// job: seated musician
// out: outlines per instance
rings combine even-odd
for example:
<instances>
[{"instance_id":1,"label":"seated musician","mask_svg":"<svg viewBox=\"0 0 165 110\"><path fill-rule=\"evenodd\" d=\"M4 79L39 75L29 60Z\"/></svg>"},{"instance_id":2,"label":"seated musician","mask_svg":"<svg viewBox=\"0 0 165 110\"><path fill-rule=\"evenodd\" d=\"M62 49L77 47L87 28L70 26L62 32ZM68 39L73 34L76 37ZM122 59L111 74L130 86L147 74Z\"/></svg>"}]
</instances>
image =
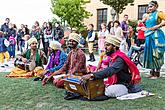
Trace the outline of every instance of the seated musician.
<instances>
[{"instance_id":1,"label":"seated musician","mask_svg":"<svg viewBox=\"0 0 165 110\"><path fill-rule=\"evenodd\" d=\"M141 79L139 71L135 64L122 52L119 49L121 41L117 38L115 36L109 35L108 35L106 39L105 45L106 49L106 54L110 55L111 59L110 64L111 65L103 70L82 76L82 80L87 80L91 78L94 79L102 79L108 77L109 77L115 74L117 78L117 82L113 84L109 85L106 85L105 91L105 95L109 97L116 97L124 95L130 92L137 92L141 90L141 88L137 85L140 81Z\"/></svg>"},{"instance_id":2,"label":"seated musician","mask_svg":"<svg viewBox=\"0 0 165 110\"><path fill-rule=\"evenodd\" d=\"M38 76L40 77L35 78L34 81L40 80L45 77L49 76L55 71L59 70L64 64L67 58L67 56L61 49L61 44L57 41L51 41L49 47L50 47L50 51L51 55L50 53L50 58L47 66L43 73Z\"/></svg>"},{"instance_id":3,"label":"seated musician","mask_svg":"<svg viewBox=\"0 0 165 110\"><path fill-rule=\"evenodd\" d=\"M68 57L65 63L60 69L56 71L52 74L50 76L46 77L42 80L42 84L45 85L46 82L55 75L57 76L57 74L64 74L66 73L68 75L83 76L82 75L86 74L86 58L84 52L79 48L77 48L78 44L80 40L80 38L78 34L76 33L71 33L69 36L69 45L71 49L70 54L69 52ZM64 80L59 78L57 79L54 78L53 84L54 83L56 87L63 87L64 85Z\"/></svg>"},{"instance_id":4,"label":"seated musician","mask_svg":"<svg viewBox=\"0 0 165 110\"><path fill-rule=\"evenodd\" d=\"M23 64L27 64L29 62L34 62L34 68L37 67L42 67L43 69L43 65L46 65L47 63L47 58L44 52L43 51L38 49L37 47L38 43L36 38L33 37L28 40L28 44L30 47L30 49L28 49L20 55L17 56L17 60L21 61ZM25 71L19 72L21 71L20 68L16 68L8 75L6 76L9 77L30 77L28 73L27 75L27 71Z\"/></svg>"}]
</instances>

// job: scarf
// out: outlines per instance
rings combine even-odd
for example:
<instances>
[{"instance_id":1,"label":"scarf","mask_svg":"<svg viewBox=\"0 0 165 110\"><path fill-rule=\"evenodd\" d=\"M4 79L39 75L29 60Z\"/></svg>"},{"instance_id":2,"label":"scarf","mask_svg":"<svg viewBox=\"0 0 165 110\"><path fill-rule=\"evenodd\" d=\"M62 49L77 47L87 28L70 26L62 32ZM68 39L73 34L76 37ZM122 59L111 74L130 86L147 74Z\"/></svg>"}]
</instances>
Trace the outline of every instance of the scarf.
<instances>
[{"instance_id":1,"label":"scarf","mask_svg":"<svg viewBox=\"0 0 165 110\"><path fill-rule=\"evenodd\" d=\"M118 50L111 55L112 60L112 64L113 64L118 56L120 57L125 61L129 68L130 72L132 76L132 79L130 83L133 84L137 84L141 81L141 77L138 69L135 64L131 61L129 57L127 56L122 52L119 51L121 50Z\"/></svg>"},{"instance_id":2,"label":"scarf","mask_svg":"<svg viewBox=\"0 0 165 110\"><path fill-rule=\"evenodd\" d=\"M59 49L56 53L52 53L51 56L50 61L46 69L49 69L54 67L55 66L59 65L60 61L59 58L60 60L60 55L61 51Z\"/></svg>"}]
</instances>

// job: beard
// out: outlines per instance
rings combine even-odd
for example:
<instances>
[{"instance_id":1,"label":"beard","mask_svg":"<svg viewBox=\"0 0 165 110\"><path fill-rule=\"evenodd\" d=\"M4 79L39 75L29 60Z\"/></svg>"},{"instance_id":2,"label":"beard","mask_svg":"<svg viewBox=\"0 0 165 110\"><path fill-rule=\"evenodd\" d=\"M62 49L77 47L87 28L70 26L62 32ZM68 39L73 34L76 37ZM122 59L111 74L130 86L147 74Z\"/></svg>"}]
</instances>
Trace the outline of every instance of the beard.
<instances>
[{"instance_id":1,"label":"beard","mask_svg":"<svg viewBox=\"0 0 165 110\"><path fill-rule=\"evenodd\" d=\"M72 49L78 48L77 47L78 44L73 44L71 43L67 46Z\"/></svg>"},{"instance_id":2,"label":"beard","mask_svg":"<svg viewBox=\"0 0 165 110\"><path fill-rule=\"evenodd\" d=\"M114 53L114 49L112 48L109 52L106 48L106 55L109 56L113 53Z\"/></svg>"}]
</instances>

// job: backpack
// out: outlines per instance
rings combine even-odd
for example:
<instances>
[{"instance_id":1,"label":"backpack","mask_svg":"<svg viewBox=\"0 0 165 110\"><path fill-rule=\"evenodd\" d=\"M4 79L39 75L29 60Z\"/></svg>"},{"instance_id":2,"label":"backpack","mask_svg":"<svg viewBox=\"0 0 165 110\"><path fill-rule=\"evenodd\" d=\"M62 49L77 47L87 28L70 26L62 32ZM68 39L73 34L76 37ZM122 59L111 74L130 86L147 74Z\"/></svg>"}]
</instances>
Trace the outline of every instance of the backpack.
<instances>
[{"instance_id":1,"label":"backpack","mask_svg":"<svg viewBox=\"0 0 165 110\"><path fill-rule=\"evenodd\" d=\"M10 36L9 38L9 42L11 45L15 45L16 43L16 41L14 37Z\"/></svg>"}]
</instances>

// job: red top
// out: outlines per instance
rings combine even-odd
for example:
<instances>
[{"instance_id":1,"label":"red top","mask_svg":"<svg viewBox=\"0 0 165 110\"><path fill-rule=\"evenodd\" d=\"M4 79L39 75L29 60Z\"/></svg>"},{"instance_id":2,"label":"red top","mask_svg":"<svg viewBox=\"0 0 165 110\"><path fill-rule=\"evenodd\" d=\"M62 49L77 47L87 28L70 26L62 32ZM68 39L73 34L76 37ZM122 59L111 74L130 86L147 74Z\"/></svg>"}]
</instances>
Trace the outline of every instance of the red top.
<instances>
[{"instance_id":1,"label":"red top","mask_svg":"<svg viewBox=\"0 0 165 110\"><path fill-rule=\"evenodd\" d=\"M144 32L145 31L139 30L138 31L138 39L142 39L141 40L145 39ZM145 26L141 21L138 25L138 27L145 27Z\"/></svg>"}]
</instances>

